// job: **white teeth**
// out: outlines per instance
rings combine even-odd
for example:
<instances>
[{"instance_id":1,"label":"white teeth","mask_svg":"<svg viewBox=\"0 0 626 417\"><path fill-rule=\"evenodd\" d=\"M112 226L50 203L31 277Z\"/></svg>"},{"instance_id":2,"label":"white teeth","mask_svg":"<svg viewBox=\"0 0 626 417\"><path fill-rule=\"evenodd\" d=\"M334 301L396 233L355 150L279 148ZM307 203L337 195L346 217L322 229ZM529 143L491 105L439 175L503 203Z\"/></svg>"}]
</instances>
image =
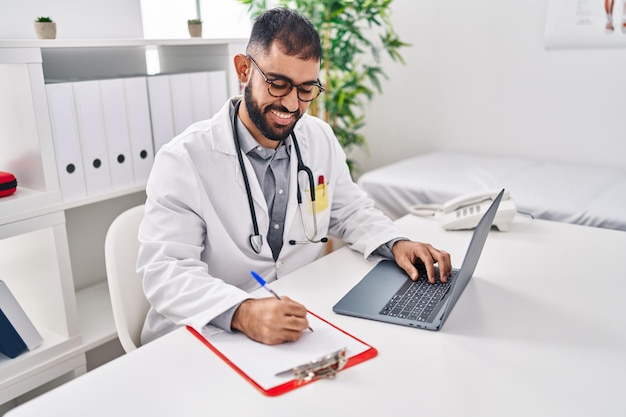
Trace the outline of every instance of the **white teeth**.
<instances>
[{"instance_id":1,"label":"white teeth","mask_svg":"<svg viewBox=\"0 0 626 417\"><path fill-rule=\"evenodd\" d=\"M291 118L291 114L279 113L273 110L270 111L278 117L282 119L287 119Z\"/></svg>"}]
</instances>

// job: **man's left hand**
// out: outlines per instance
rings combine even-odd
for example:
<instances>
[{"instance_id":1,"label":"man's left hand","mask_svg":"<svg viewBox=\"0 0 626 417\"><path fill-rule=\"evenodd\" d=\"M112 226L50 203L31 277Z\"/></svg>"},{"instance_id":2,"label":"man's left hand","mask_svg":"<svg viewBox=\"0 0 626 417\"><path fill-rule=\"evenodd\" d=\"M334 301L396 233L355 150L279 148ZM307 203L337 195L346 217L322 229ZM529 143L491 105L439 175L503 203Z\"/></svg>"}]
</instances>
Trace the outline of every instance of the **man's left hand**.
<instances>
[{"instance_id":1,"label":"man's left hand","mask_svg":"<svg viewBox=\"0 0 626 417\"><path fill-rule=\"evenodd\" d=\"M414 282L419 278L419 273L415 265L421 263L425 266L427 274L427 278L430 283L435 283L436 276L434 265L438 264L441 282L446 282L451 272L451 262L449 253L435 248L431 244L404 240L400 240L393 245L392 250L396 263L404 270Z\"/></svg>"}]
</instances>

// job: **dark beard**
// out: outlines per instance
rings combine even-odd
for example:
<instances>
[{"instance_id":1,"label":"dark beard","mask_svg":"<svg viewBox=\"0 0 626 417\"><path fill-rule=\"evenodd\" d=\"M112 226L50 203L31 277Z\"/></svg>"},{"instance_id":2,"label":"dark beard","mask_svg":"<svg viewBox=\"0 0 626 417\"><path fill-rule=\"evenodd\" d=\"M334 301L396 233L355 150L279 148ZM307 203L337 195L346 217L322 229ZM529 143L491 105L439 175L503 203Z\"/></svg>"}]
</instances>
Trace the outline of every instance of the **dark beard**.
<instances>
[{"instance_id":1,"label":"dark beard","mask_svg":"<svg viewBox=\"0 0 626 417\"><path fill-rule=\"evenodd\" d=\"M268 112L272 109L281 112L290 113L287 109L282 106L271 106L265 109L265 113L262 111L253 98L251 94L251 85L250 85L244 89L244 98L249 116L256 127L267 139L275 141L283 141L290 135L294 128L296 123L302 116L298 108L295 113L295 120L293 124L289 126L284 126L277 128L270 126L265 115Z\"/></svg>"}]
</instances>

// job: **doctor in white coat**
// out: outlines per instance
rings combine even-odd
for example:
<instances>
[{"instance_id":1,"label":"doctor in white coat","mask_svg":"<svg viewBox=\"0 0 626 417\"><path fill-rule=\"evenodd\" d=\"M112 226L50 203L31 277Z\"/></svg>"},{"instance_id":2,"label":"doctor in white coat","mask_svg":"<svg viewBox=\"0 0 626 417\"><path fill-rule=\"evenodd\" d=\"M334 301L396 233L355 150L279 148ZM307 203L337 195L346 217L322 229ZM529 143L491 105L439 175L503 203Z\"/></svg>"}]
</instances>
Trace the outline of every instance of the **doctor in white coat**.
<instances>
[{"instance_id":1,"label":"doctor in white coat","mask_svg":"<svg viewBox=\"0 0 626 417\"><path fill-rule=\"evenodd\" d=\"M259 286L249 273L254 269L270 283L315 260L321 253L327 236L336 236L369 259L380 257L394 258L412 279L417 279L416 262L425 263L430 281L434 282L434 264L439 263L442 281L446 279L451 268L449 254L428 244L408 241L385 215L374 207L373 201L352 181L343 151L329 125L305 113L308 106L323 90L318 78L321 52L318 34L307 19L287 9L274 9L260 16L255 22L246 52L234 58L236 72L244 87L244 96L230 99L212 119L196 123L161 148L156 157L146 190L145 215L139 231L140 248L137 267L143 278L144 291L151 305L142 334L142 342L146 343L180 326L188 325L199 330L209 324L230 331L242 331L251 338L264 343L275 344L298 339L307 326L306 307L287 297L252 300L248 294ZM303 203L298 205L298 192Z\"/></svg>"}]
</instances>

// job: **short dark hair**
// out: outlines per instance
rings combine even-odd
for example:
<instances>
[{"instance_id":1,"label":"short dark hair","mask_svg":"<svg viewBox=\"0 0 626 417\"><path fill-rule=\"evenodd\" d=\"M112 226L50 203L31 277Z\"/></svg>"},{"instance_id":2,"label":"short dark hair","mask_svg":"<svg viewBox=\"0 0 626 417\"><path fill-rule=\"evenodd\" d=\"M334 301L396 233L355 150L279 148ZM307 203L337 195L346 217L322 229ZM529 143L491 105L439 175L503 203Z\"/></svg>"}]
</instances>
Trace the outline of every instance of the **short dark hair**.
<instances>
[{"instance_id":1,"label":"short dark hair","mask_svg":"<svg viewBox=\"0 0 626 417\"><path fill-rule=\"evenodd\" d=\"M277 43L282 52L290 56L295 56L304 60L321 60L321 44L318 32L309 19L293 10L286 8L278 7L266 11L257 17L253 25L246 52L251 55L267 53L273 42Z\"/></svg>"}]
</instances>

